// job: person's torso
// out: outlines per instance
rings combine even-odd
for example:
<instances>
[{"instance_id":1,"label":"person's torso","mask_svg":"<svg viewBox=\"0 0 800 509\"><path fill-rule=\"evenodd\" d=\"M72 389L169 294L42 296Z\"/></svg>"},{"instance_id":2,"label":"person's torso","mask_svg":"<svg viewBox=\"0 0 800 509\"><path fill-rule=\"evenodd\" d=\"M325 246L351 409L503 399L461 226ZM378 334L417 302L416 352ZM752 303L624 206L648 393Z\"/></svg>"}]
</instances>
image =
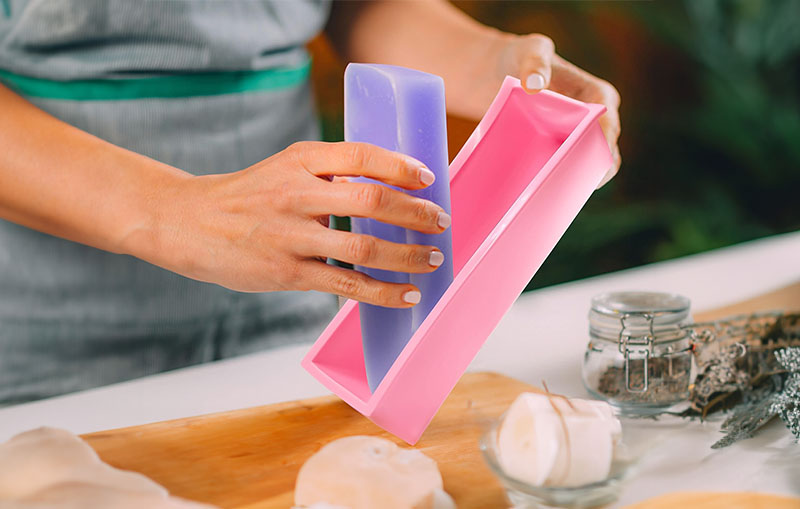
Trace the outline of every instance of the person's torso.
<instances>
[{"instance_id":1,"label":"person's torso","mask_svg":"<svg viewBox=\"0 0 800 509\"><path fill-rule=\"evenodd\" d=\"M45 0L0 0L0 68L23 75L60 80L95 78L121 78L149 74L258 69L300 65L305 57L303 45L321 30L328 16L330 0Z\"/></svg>"},{"instance_id":2,"label":"person's torso","mask_svg":"<svg viewBox=\"0 0 800 509\"><path fill-rule=\"evenodd\" d=\"M60 84L210 73L281 70L293 71L292 80L278 80L262 89L185 97L103 98L91 100L48 97L44 94L20 92L38 107L67 122L112 143L196 174L229 172L245 168L299 140L316 139L319 135L307 74L308 57L303 45L321 29L328 15L329 2L308 0L260 1L122 0L0 0L0 71L41 81L57 91ZM0 319L119 323L175 323L226 312L233 300L245 299L278 313L307 308L322 300L302 293L289 298L284 294L240 295L217 286L189 280L130 257L111 254L40 233L0 220ZM6 82L13 89L22 80Z\"/></svg>"}]
</instances>

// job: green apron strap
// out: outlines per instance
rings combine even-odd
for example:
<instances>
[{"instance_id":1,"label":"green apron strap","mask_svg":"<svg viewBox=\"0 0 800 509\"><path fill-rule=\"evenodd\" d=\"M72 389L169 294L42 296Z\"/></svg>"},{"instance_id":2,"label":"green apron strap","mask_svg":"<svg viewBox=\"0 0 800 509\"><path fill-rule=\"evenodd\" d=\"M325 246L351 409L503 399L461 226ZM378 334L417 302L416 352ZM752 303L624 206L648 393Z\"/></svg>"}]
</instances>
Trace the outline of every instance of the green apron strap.
<instances>
[{"instance_id":1,"label":"green apron strap","mask_svg":"<svg viewBox=\"0 0 800 509\"><path fill-rule=\"evenodd\" d=\"M292 87L304 82L308 78L311 62L308 58L301 66L294 68L283 68L249 71L224 71L124 79L101 79L66 81L56 81L19 75L0 69L0 81L24 96L54 99L86 101L101 100L128 100L148 98L173 98L220 95L274 90Z\"/></svg>"}]
</instances>

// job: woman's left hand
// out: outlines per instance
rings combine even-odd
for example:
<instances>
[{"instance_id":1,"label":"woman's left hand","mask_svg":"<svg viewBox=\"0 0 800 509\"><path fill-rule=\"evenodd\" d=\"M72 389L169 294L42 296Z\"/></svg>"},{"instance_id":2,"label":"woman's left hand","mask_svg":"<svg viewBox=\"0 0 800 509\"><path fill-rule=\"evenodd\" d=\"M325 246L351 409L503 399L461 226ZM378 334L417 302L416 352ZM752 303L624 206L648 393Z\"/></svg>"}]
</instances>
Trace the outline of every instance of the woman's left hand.
<instances>
[{"instance_id":1,"label":"woman's left hand","mask_svg":"<svg viewBox=\"0 0 800 509\"><path fill-rule=\"evenodd\" d=\"M615 161L600 185L610 180L619 168L621 160L617 142L620 132L619 108L620 98L615 88L609 83L577 67L556 54L553 40L541 34L517 35L508 33L480 24L447 0L417 2L375 1L369 2L335 2L327 32L346 61L382 62L421 70L442 76L445 80L448 112L467 119L478 120L484 115L507 75L517 77L529 93L548 89L581 101L602 104L608 110L599 120Z\"/></svg>"},{"instance_id":2,"label":"woman's left hand","mask_svg":"<svg viewBox=\"0 0 800 509\"><path fill-rule=\"evenodd\" d=\"M506 75L517 77L528 92L535 93L545 88L585 102L603 104L608 110L599 120L613 156L614 164L602 181L601 186L609 181L618 171L621 161L618 143L620 132L619 106L621 98L613 85L583 70L556 54L553 41L545 35L535 34L523 36L493 32L489 44L489 58L481 59L489 65L488 69L475 69L475 86L471 97L474 109L478 111L485 111Z\"/></svg>"}]
</instances>

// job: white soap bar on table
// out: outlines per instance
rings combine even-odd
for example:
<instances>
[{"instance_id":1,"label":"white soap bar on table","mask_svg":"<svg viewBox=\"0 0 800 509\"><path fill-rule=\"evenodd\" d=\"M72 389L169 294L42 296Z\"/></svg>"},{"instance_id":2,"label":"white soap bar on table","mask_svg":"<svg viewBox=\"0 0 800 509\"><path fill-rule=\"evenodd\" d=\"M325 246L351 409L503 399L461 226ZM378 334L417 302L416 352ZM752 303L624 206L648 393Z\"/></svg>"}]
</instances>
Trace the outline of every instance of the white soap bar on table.
<instances>
[{"instance_id":1,"label":"white soap bar on table","mask_svg":"<svg viewBox=\"0 0 800 509\"><path fill-rule=\"evenodd\" d=\"M560 486L579 486L603 480L609 475L615 449L621 439L621 425L608 404L602 401L570 399L555 395L535 393L524 393L517 398L507 412L500 426L497 437L498 459L505 472L510 476L533 485Z\"/></svg>"}]
</instances>

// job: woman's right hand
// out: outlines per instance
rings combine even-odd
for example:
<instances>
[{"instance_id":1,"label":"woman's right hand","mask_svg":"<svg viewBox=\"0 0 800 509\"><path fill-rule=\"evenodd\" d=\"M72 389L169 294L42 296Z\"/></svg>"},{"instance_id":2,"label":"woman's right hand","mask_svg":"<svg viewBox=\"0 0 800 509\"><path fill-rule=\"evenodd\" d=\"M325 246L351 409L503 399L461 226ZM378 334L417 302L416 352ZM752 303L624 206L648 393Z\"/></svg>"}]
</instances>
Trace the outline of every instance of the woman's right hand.
<instances>
[{"instance_id":1,"label":"woman's right hand","mask_svg":"<svg viewBox=\"0 0 800 509\"><path fill-rule=\"evenodd\" d=\"M369 236L333 230L327 227L329 215L365 217L426 233L440 233L450 226L450 217L438 205L377 184L350 182L336 177L363 176L409 190L422 189L433 182L434 174L419 162L407 156L364 143L299 142L251 167L234 173L203 176L183 176L161 190L154 199L158 211L149 224L134 232L126 242L151 246L142 258L194 279L215 283L238 291L317 290L387 307L410 307L420 301L419 289L410 284L395 284L375 280L359 272L325 264L326 258L379 269L416 273L432 272L443 262L443 253L431 246L396 244Z\"/></svg>"}]
</instances>

